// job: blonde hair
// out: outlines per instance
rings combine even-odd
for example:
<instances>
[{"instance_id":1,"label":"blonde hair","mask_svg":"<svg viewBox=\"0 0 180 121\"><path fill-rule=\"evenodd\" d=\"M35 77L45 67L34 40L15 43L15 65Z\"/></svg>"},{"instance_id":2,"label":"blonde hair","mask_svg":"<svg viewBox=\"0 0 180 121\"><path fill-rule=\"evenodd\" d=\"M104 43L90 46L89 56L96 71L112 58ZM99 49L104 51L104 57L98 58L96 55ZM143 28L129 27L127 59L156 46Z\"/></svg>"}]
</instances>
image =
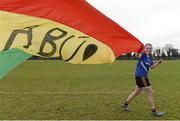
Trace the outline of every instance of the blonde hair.
<instances>
[{"instance_id":1,"label":"blonde hair","mask_svg":"<svg viewBox=\"0 0 180 121\"><path fill-rule=\"evenodd\" d=\"M146 46L150 45L152 48L152 44L150 43L146 43L144 46L145 49L146 47Z\"/></svg>"}]
</instances>

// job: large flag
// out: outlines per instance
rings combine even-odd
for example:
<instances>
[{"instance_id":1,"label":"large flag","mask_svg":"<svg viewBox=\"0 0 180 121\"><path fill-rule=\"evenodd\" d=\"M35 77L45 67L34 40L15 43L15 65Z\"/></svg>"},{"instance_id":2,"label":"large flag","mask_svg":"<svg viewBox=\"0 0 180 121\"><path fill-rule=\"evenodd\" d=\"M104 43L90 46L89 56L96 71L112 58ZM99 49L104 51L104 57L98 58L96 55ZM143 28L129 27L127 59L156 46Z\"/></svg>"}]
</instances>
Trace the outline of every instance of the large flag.
<instances>
[{"instance_id":1,"label":"large flag","mask_svg":"<svg viewBox=\"0 0 180 121\"><path fill-rule=\"evenodd\" d=\"M58 57L62 59L71 63L78 64L89 64L112 63L114 59L124 53L133 52L137 52L142 48L143 44L136 38L124 29L101 13L94 8L90 5L84 0L0 0L0 52L0 71L4 72L4 76L7 71L1 71L4 70L11 70L14 66L3 66L8 65L7 60L11 58L11 63L16 62L12 60L20 57L19 55L24 56L19 61L11 65L16 65L22 62L33 55L44 57L46 58L51 57ZM0 74L0 78L2 77Z\"/></svg>"}]
</instances>

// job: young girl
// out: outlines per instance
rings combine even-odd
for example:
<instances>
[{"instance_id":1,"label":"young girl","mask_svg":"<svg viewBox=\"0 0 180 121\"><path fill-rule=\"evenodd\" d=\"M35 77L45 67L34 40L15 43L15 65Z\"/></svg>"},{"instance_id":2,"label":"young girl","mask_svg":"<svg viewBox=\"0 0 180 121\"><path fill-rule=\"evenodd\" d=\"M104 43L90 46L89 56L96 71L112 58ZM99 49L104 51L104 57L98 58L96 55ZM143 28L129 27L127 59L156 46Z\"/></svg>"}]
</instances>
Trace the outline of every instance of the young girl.
<instances>
[{"instance_id":1,"label":"young girl","mask_svg":"<svg viewBox=\"0 0 180 121\"><path fill-rule=\"evenodd\" d=\"M154 63L151 55L152 51L152 46L149 42L148 44L145 44L144 49L145 50L141 53L136 54L137 59L138 57L138 62L136 66L136 71L135 76L136 82L136 86L134 90L128 97L126 102L122 104L122 108L127 111L130 111L130 108L128 106L133 98L134 98L138 95L139 95L142 90L144 90L146 92L148 101L151 107L152 113L152 114L156 116L160 116L164 115L164 112L161 112L156 109L153 98L153 90L151 86L148 78L148 74L149 68L153 69L157 67L157 66L163 62L163 60L162 59Z\"/></svg>"}]
</instances>

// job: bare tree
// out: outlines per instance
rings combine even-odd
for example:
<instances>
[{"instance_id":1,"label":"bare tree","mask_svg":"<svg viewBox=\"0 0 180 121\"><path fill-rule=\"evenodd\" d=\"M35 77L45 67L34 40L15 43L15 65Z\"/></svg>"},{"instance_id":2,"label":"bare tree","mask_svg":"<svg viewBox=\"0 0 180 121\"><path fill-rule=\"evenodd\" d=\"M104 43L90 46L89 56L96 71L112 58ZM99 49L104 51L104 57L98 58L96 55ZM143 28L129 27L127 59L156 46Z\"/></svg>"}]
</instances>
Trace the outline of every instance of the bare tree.
<instances>
[{"instance_id":1,"label":"bare tree","mask_svg":"<svg viewBox=\"0 0 180 121\"><path fill-rule=\"evenodd\" d=\"M173 45L168 43L168 44L165 45L163 49L163 51L168 58L169 60L171 58L172 54Z\"/></svg>"}]
</instances>

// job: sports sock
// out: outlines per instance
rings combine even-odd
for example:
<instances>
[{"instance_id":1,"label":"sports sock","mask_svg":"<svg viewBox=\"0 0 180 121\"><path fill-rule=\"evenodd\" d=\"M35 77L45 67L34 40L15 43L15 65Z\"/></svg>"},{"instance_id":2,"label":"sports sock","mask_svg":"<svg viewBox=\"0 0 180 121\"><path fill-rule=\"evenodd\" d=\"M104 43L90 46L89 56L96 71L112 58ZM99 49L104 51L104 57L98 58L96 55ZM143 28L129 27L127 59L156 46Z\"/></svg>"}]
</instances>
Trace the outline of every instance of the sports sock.
<instances>
[{"instance_id":1,"label":"sports sock","mask_svg":"<svg viewBox=\"0 0 180 121\"><path fill-rule=\"evenodd\" d=\"M127 106L128 106L128 102L125 102L124 105Z\"/></svg>"},{"instance_id":2,"label":"sports sock","mask_svg":"<svg viewBox=\"0 0 180 121\"><path fill-rule=\"evenodd\" d=\"M156 108L152 108L152 112L156 112L157 109Z\"/></svg>"}]
</instances>

